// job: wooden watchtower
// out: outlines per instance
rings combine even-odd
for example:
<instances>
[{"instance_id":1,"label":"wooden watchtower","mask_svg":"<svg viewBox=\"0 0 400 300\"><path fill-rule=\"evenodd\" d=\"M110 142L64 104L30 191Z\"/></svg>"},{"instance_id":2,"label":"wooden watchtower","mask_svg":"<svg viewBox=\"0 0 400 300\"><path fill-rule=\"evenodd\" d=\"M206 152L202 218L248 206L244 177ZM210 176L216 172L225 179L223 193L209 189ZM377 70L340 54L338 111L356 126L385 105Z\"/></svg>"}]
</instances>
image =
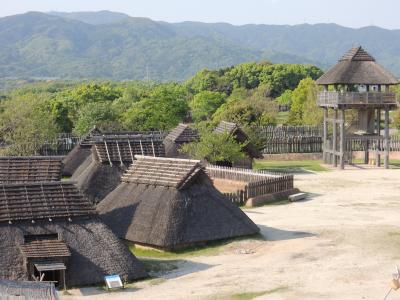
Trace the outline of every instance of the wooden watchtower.
<instances>
[{"instance_id":1,"label":"wooden watchtower","mask_svg":"<svg viewBox=\"0 0 400 300\"><path fill-rule=\"evenodd\" d=\"M361 47L356 47L351 49L340 59L338 63L317 80L317 84L323 86L325 91L318 93L317 104L324 109L323 134L323 156L325 163L333 164L336 168L340 163L340 168L344 169L345 162L351 162L354 142L364 145L365 157L364 161L368 164L370 151L375 152L376 165L380 167L380 155L384 154L384 167L389 168L389 111L397 108L396 94L390 91L390 86L398 84L396 77L375 62L374 58ZM358 119L353 130L346 130L345 126L346 116L346 110L352 110L357 113ZM384 110L384 134L381 136L381 114ZM331 124L332 130L329 130L328 124Z\"/></svg>"}]
</instances>

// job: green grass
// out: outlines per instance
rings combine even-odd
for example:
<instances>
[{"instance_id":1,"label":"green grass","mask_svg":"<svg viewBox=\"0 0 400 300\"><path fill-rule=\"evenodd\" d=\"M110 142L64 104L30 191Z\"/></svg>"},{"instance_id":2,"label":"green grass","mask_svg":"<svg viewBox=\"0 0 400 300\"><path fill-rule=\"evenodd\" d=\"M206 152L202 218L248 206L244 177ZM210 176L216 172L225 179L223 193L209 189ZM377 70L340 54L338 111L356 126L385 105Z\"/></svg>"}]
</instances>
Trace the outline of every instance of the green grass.
<instances>
[{"instance_id":1,"label":"green grass","mask_svg":"<svg viewBox=\"0 0 400 300\"><path fill-rule=\"evenodd\" d=\"M196 246L190 247L180 250L173 252L163 251L151 248L137 247L134 244L128 243L128 246L130 250L135 256L140 257L159 259L181 259L189 257L198 256L207 256L216 255L220 253L226 245L236 241L245 240L256 240L263 239L263 236L259 234L253 236L247 237L240 237L227 240L216 241L210 242L204 245L200 246Z\"/></svg>"},{"instance_id":2,"label":"green grass","mask_svg":"<svg viewBox=\"0 0 400 300\"><path fill-rule=\"evenodd\" d=\"M390 165L397 167L400 167L400 160L394 160L390 159L390 161L389 159ZM353 164L364 164L364 159L353 159ZM384 164L384 159L381 158L381 166L385 165ZM374 158L373 156L372 158Z\"/></svg>"},{"instance_id":3,"label":"green grass","mask_svg":"<svg viewBox=\"0 0 400 300\"><path fill-rule=\"evenodd\" d=\"M260 160L255 160L253 167L255 170L266 169L280 171L296 172L311 171L319 172L323 171L327 171L328 169L322 166L322 161L316 160L306 160L284 161Z\"/></svg>"}]
</instances>

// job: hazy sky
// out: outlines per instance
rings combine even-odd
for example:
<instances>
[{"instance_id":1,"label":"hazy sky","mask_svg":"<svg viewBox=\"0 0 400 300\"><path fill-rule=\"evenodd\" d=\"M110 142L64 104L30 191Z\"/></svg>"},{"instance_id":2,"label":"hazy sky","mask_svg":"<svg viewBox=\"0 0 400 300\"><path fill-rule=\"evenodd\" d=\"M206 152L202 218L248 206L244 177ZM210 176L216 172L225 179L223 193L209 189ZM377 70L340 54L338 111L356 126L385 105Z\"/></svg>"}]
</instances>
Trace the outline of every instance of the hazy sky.
<instances>
[{"instance_id":1,"label":"hazy sky","mask_svg":"<svg viewBox=\"0 0 400 300\"><path fill-rule=\"evenodd\" d=\"M394 29L400 29L400 0L261 0L200 0L196 1L190 0L2 0L3 4L0 11L0 17L30 11L86 11L109 10L123 12L133 16L148 17L153 19L174 22L186 21L221 22L228 22L234 24L246 24L250 23L267 24L336 23L351 27L360 27L372 25Z\"/></svg>"}]
</instances>

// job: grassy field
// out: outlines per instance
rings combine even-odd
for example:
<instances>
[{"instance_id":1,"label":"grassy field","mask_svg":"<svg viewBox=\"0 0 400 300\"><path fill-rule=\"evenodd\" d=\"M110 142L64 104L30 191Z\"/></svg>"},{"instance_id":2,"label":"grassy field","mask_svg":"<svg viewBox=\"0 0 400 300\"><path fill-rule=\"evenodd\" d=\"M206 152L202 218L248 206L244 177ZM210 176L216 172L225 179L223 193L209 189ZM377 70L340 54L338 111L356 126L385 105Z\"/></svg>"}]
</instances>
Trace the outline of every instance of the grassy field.
<instances>
[{"instance_id":1,"label":"grassy field","mask_svg":"<svg viewBox=\"0 0 400 300\"><path fill-rule=\"evenodd\" d=\"M306 160L284 161L260 160L255 160L253 167L256 170L266 169L270 170L283 171L294 172L315 171L313 172L327 171L326 167L322 166L322 161L316 160Z\"/></svg>"}]
</instances>

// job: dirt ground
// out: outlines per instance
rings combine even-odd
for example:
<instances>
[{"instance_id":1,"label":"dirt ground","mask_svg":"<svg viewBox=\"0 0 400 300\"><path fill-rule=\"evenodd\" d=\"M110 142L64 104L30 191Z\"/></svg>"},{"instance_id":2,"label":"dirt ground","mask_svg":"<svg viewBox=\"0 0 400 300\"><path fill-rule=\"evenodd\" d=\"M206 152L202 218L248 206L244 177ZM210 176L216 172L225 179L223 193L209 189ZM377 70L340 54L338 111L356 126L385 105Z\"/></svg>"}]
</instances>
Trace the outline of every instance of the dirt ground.
<instances>
[{"instance_id":1,"label":"dirt ground","mask_svg":"<svg viewBox=\"0 0 400 300\"><path fill-rule=\"evenodd\" d=\"M244 190L244 188L246 184L246 182L234 181L233 180L221 179L216 178L212 180L214 185L220 192L225 193L233 193L239 190Z\"/></svg>"},{"instance_id":2,"label":"dirt ground","mask_svg":"<svg viewBox=\"0 0 400 300\"><path fill-rule=\"evenodd\" d=\"M248 297L239 298L237 294L256 292L257 299L279 300L284 299L383 299L388 289L396 264L400 264L400 170L367 169L369 170L351 170L301 174L295 176L295 186L311 195L306 201L289 204L273 205L244 210L260 228L265 240L240 240L224 246L218 254L206 256L196 256L180 260L177 264L178 268L164 274L158 279L136 283L134 287L122 292L106 293L97 288L87 288L69 291L73 295L62 297L67 300L84 299L205 299L252 299ZM400 299L400 291L391 293L387 299Z\"/></svg>"}]
</instances>

